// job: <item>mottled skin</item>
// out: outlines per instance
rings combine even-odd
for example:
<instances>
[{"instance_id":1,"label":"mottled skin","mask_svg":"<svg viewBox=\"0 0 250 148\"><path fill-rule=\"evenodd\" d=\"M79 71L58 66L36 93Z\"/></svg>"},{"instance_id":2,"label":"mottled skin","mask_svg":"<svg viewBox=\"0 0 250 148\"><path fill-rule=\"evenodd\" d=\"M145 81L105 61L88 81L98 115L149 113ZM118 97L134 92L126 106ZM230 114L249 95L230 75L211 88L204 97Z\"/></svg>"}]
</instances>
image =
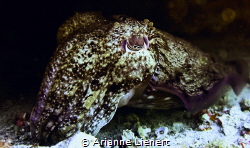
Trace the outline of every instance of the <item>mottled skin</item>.
<instances>
[{"instance_id":1,"label":"mottled skin","mask_svg":"<svg viewBox=\"0 0 250 148\"><path fill-rule=\"evenodd\" d=\"M128 105L137 107L167 109L170 108L184 106L191 112L195 112L212 104L215 99L208 101L202 99L203 95L218 94L220 88L229 82L224 79L231 73L235 73L234 67L223 65L214 61L206 54L200 51L189 43L185 41L153 27L153 23L147 20L141 21L128 17L119 15L112 16L109 18L104 18L100 12L88 12L86 13L77 13L63 24L59 29L58 36L58 46L47 68L38 96L38 101L31 114L31 126L32 136L38 140L43 144L54 144L71 136L76 132L80 130L95 135L99 132L99 130L111 120L118 106ZM196 108L195 105L200 105L202 101L206 103ZM213 98L218 98L218 95L214 95ZM193 103L196 99L198 104ZM175 95L169 97L170 93Z\"/></svg>"}]
</instances>

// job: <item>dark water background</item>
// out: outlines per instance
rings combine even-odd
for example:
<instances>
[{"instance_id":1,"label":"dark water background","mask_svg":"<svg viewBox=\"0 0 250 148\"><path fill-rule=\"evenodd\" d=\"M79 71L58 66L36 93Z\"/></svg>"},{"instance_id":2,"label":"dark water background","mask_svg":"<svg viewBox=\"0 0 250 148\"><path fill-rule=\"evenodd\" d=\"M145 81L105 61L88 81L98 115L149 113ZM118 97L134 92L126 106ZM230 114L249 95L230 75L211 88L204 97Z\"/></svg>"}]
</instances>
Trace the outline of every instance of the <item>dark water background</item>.
<instances>
[{"instance_id":1,"label":"dark water background","mask_svg":"<svg viewBox=\"0 0 250 148\"><path fill-rule=\"evenodd\" d=\"M0 4L0 57L0 102L9 98L19 99L24 95L31 93L36 94L40 86L45 68L57 45L56 38L57 30L62 23L76 12L87 11L101 11L105 14L109 15L116 14L124 14L141 20L148 19L153 22L155 27L163 30L180 37L188 40L200 38L208 39L217 38L222 41L229 35L234 36L238 39L242 39L249 38L250 16L250 2L247 0L234 0L230 1L224 0L166 0L159 1L147 0L137 0L115 1L108 0L104 1L85 1L57 2L52 1L48 2L1 1ZM231 44L239 45L236 42ZM225 42L225 46L229 45Z\"/></svg>"}]
</instances>

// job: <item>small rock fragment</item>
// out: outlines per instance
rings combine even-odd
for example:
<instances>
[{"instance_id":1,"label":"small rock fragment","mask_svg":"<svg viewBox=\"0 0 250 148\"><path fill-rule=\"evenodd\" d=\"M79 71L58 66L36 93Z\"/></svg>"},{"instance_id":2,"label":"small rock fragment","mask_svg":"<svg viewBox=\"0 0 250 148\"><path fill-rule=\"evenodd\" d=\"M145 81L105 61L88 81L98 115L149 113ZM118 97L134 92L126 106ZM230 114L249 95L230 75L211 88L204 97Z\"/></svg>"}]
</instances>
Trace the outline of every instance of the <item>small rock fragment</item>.
<instances>
[{"instance_id":1,"label":"small rock fragment","mask_svg":"<svg viewBox=\"0 0 250 148\"><path fill-rule=\"evenodd\" d=\"M243 98L241 102L240 101L240 105L242 109L243 110L250 110L250 99Z\"/></svg>"},{"instance_id":2,"label":"small rock fragment","mask_svg":"<svg viewBox=\"0 0 250 148\"><path fill-rule=\"evenodd\" d=\"M183 127L183 123L179 122L177 122L173 123L173 127L172 125L173 130L177 133L182 131L184 126Z\"/></svg>"},{"instance_id":3,"label":"small rock fragment","mask_svg":"<svg viewBox=\"0 0 250 148\"><path fill-rule=\"evenodd\" d=\"M146 127L147 126L139 126L138 131L139 134L141 138L146 140L149 136L149 134L151 131L151 129Z\"/></svg>"},{"instance_id":4,"label":"small rock fragment","mask_svg":"<svg viewBox=\"0 0 250 148\"><path fill-rule=\"evenodd\" d=\"M158 138L155 138L160 140L166 138L166 136L168 132L168 128L166 127L161 127L157 129L156 129L155 133L157 137Z\"/></svg>"}]
</instances>

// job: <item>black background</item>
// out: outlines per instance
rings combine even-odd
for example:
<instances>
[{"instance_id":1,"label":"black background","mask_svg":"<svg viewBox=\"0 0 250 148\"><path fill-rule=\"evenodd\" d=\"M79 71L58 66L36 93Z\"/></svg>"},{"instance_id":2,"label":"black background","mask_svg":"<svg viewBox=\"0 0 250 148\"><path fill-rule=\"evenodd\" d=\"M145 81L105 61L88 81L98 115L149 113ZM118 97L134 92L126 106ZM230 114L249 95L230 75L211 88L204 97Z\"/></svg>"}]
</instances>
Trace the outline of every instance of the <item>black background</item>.
<instances>
[{"instance_id":1,"label":"black background","mask_svg":"<svg viewBox=\"0 0 250 148\"><path fill-rule=\"evenodd\" d=\"M203 14L200 16L205 16L204 20L207 20L206 16L210 15L211 11L215 14L220 13L224 8L231 7L235 9L240 9L243 5L245 10L249 7L247 2L243 0L230 3L224 0L219 0L220 3L211 0L207 2L207 6L198 6L193 2L196 0L187 0L186 3L188 10L187 14L179 20L173 18L173 13L180 14L184 11L180 8L170 13L169 4L169 0L156 1L150 0L138 1L134 0L118 1L79 1L63 2L57 1L43 2L35 1L31 2L19 1L0 1L0 17L1 21L0 26L0 35L1 33L0 43L0 100L6 98L11 95L18 99L21 95L31 93L37 93L42 80L43 74L51 56L56 48L57 44L56 38L57 30L62 23L76 12L87 11L101 11L106 14L123 14L134 17L140 20L147 19L153 22L155 27L169 32L180 37L187 38L191 36L198 36L209 37L227 32L231 32L236 34L243 33L247 34L249 25L248 14L240 16L238 14L235 21L223 27L222 30L216 32L212 30L210 24L200 25L203 21L201 17L199 22L199 17L197 18L197 14ZM187 24L192 26L192 22L199 28L198 31L191 33L182 28ZM195 23L194 19L198 19L198 23ZM176 0L179 1L186 1L184 0Z\"/></svg>"},{"instance_id":2,"label":"black background","mask_svg":"<svg viewBox=\"0 0 250 148\"><path fill-rule=\"evenodd\" d=\"M164 15L159 11L162 9L154 9L153 13L149 13L152 8L151 4L142 3L139 1L126 1L122 2L102 1L85 1L63 2L27 2L21 1L17 2L11 1L1 1L0 11L1 17L1 23L0 30L1 34L0 71L0 87L1 95L5 94L14 95L18 98L22 94L28 93L31 91L37 92L40 86L44 72L49 60L57 46L56 39L57 30L62 23L76 12L87 11L101 11L108 14L124 14L143 19L145 17L153 19L156 16Z\"/></svg>"}]
</instances>

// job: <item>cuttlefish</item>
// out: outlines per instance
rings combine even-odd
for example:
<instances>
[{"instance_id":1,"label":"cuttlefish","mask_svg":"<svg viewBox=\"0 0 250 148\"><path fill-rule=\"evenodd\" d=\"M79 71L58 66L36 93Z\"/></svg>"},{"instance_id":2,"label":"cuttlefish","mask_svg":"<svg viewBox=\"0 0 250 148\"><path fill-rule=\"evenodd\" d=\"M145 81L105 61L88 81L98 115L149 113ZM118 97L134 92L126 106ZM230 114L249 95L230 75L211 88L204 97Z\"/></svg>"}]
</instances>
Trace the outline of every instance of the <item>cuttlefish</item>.
<instances>
[{"instance_id":1,"label":"cuttlefish","mask_svg":"<svg viewBox=\"0 0 250 148\"><path fill-rule=\"evenodd\" d=\"M99 12L85 12L83 13L77 13L63 24L59 29L58 34L58 46L50 62L47 67L45 74L38 96L37 102L31 113L30 120L31 131L33 137L43 144L54 144L71 136L78 131L82 131L94 135L96 135L103 126L110 122L116 112L117 108L125 105L144 108L166 109L180 107L184 106L187 111L194 113L210 106L222 95L222 91L230 85L236 94L239 94L246 83L248 75L244 70L244 62L220 63L188 42L163 31L153 27L153 23L146 19L142 21L123 15L114 15L109 17L105 17Z\"/></svg>"}]
</instances>

